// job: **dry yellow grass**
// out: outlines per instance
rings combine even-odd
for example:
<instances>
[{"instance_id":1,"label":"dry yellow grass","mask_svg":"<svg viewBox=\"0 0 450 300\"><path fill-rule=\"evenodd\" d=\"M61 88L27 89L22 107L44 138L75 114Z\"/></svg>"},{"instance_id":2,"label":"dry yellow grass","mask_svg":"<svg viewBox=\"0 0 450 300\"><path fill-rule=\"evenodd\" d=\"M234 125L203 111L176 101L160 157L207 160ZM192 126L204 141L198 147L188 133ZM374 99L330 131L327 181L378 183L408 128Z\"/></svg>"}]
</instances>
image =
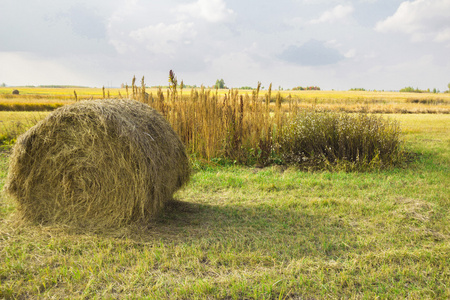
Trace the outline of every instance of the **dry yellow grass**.
<instances>
[{"instance_id":1,"label":"dry yellow grass","mask_svg":"<svg viewBox=\"0 0 450 300\"><path fill-rule=\"evenodd\" d=\"M12 95L13 88L4 88L0 88L0 110L9 110L13 111L18 110L24 111L43 110L52 110L64 105L71 104L77 101L86 100L108 98L126 98L127 96L126 89L106 89L103 97L103 88L80 88L76 87L72 88L46 88L24 87L17 87L20 93L19 95Z\"/></svg>"},{"instance_id":2,"label":"dry yellow grass","mask_svg":"<svg viewBox=\"0 0 450 300\"><path fill-rule=\"evenodd\" d=\"M162 113L169 121L192 153L196 153L205 158L230 157L237 161L248 162L257 160L261 163L268 160L272 146L272 141L281 129L285 119L300 110L313 108L330 111L381 113L421 113L450 114L450 94L382 92L352 91L281 91L263 90L259 91L237 90L181 89L172 85L169 89L142 88L135 85L126 89L76 88L19 88L21 94L17 96L11 95L11 88L0 88L0 110L50 110L84 99L99 99L109 96L115 98L131 97L148 104Z\"/></svg>"},{"instance_id":3,"label":"dry yellow grass","mask_svg":"<svg viewBox=\"0 0 450 300\"><path fill-rule=\"evenodd\" d=\"M353 105L374 106L413 104L406 109L412 109L415 104L419 107L425 106L445 108L449 112L450 108L450 93L411 93L389 92L363 91L279 91L285 101L289 96L300 101L300 103L316 104L341 105L349 106ZM76 91L79 99L103 98L103 92L102 88L49 88L27 87L18 87L20 95L12 95L13 87L0 87L0 103L9 99L15 102L34 102L39 103L47 101L53 102L58 100L75 101L74 90ZM123 97L127 98L127 90L124 88L113 88L104 90L107 97L108 92L111 98ZM150 88L146 87L146 93L157 95L158 88ZM252 96L252 90L239 90L239 94L246 95ZM218 95L222 97L230 92L228 90L222 89L217 91ZM260 90L260 96L265 97L269 90ZM278 91L271 91L273 103ZM183 89L184 95L189 95L190 89ZM129 88L128 97L132 96L131 85ZM211 91L216 94L216 89ZM196 88L197 92L202 88Z\"/></svg>"}]
</instances>

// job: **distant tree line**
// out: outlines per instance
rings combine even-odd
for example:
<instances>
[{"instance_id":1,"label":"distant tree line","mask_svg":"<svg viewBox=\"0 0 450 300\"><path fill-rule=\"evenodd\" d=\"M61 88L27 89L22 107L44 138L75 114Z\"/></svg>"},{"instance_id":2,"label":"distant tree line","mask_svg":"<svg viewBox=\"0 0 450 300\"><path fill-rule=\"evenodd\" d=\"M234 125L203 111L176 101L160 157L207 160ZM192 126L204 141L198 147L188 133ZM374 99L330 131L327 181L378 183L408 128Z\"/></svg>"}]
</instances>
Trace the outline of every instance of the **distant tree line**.
<instances>
[{"instance_id":1,"label":"distant tree line","mask_svg":"<svg viewBox=\"0 0 450 300\"><path fill-rule=\"evenodd\" d=\"M43 88L87 88L89 87L85 86L69 85L40 85L36 87ZM31 86L29 87L33 87L35 86Z\"/></svg>"},{"instance_id":2,"label":"distant tree line","mask_svg":"<svg viewBox=\"0 0 450 300\"><path fill-rule=\"evenodd\" d=\"M405 87L400 90L400 92L418 93L439 93L440 91L435 88L431 91L430 89L424 90L422 90L418 88L409 87Z\"/></svg>"},{"instance_id":3,"label":"distant tree line","mask_svg":"<svg viewBox=\"0 0 450 300\"><path fill-rule=\"evenodd\" d=\"M315 86L303 87L300 86L292 88L293 91L300 90L320 90L320 87Z\"/></svg>"}]
</instances>

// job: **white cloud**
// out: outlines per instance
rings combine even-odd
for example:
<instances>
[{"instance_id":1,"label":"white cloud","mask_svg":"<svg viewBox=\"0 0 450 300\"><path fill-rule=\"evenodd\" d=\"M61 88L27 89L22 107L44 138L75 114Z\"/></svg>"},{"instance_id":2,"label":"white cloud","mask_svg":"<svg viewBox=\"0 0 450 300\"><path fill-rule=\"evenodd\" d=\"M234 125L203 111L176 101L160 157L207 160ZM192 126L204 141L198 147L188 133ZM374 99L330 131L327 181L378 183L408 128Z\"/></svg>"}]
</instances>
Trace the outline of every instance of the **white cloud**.
<instances>
[{"instance_id":1,"label":"white cloud","mask_svg":"<svg viewBox=\"0 0 450 300\"><path fill-rule=\"evenodd\" d=\"M2 67L0 70L0 80L10 85L17 85L62 84L86 85L90 85L93 80L93 78L85 74L89 72L78 72L67 66L59 60L55 59L43 59L40 57L28 52L0 52L0 64Z\"/></svg>"},{"instance_id":2,"label":"white cloud","mask_svg":"<svg viewBox=\"0 0 450 300\"><path fill-rule=\"evenodd\" d=\"M200 18L212 23L228 21L232 19L235 14L233 10L227 8L226 3L222 0L197 0L196 2L188 4L179 5L177 10L181 13L185 13L193 17Z\"/></svg>"},{"instance_id":3,"label":"white cloud","mask_svg":"<svg viewBox=\"0 0 450 300\"><path fill-rule=\"evenodd\" d=\"M352 5L337 5L337 6L330 10L324 12L319 18L311 20L310 24L329 23L333 23L344 20L350 16L353 13L354 9Z\"/></svg>"},{"instance_id":4,"label":"white cloud","mask_svg":"<svg viewBox=\"0 0 450 300\"><path fill-rule=\"evenodd\" d=\"M330 5L334 3L338 3L340 1L338 0L294 0L294 2L299 2L303 4L310 5L319 5L323 4Z\"/></svg>"},{"instance_id":5,"label":"white cloud","mask_svg":"<svg viewBox=\"0 0 450 300\"><path fill-rule=\"evenodd\" d=\"M354 58L356 55L357 54L356 49L351 49L345 53L344 56L347 58Z\"/></svg>"},{"instance_id":6,"label":"white cloud","mask_svg":"<svg viewBox=\"0 0 450 300\"><path fill-rule=\"evenodd\" d=\"M450 9L450 0L416 0L411 2L407 1L401 3L395 14L382 21L378 22L374 30L381 32L399 32L409 35L413 41L417 42L430 40L438 42L443 42L450 41L450 19L449 15Z\"/></svg>"},{"instance_id":7,"label":"white cloud","mask_svg":"<svg viewBox=\"0 0 450 300\"><path fill-rule=\"evenodd\" d=\"M434 39L434 41L438 42L442 42L449 41L450 39L450 27L448 28L447 28L438 32Z\"/></svg>"},{"instance_id":8,"label":"white cloud","mask_svg":"<svg viewBox=\"0 0 450 300\"><path fill-rule=\"evenodd\" d=\"M168 24L160 23L156 25L152 25L133 31L128 35L138 42L145 44L146 48L154 53L174 53L177 46L181 44L190 44L192 40L198 33L194 30L194 23L188 23L180 22L173 24Z\"/></svg>"},{"instance_id":9,"label":"white cloud","mask_svg":"<svg viewBox=\"0 0 450 300\"><path fill-rule=\"evenodd\" d=\"M109 41L110 44L114 46L115 50L120 54L124 54L127 52L132 52L136 49L133 46L119 39L117 39L111 38Z\"/></svg>"},{"instance_id":10,"label":"white cloud","mask_svg":"<svg viewBox=\"0 0 450 300\"><path fill-rule=\"evenodd\" d=\"M287 18L283 20L284 24L285 24L290 27L300 27L304 26L306 22L305 22L304 18L300 17L296 17L292 18Z\"/></svg>"}]
</instances>

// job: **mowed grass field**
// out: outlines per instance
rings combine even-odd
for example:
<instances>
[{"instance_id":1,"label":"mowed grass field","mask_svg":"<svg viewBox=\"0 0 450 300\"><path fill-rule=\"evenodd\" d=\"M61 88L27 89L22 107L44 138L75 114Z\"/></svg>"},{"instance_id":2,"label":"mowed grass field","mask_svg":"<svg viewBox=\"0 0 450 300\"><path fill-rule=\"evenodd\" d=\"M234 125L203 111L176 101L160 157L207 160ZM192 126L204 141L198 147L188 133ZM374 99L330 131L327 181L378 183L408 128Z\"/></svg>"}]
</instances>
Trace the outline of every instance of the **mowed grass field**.
<instances>
[{"instance_id":1,"label":"mowed grass field","mask_svg":"<svg viewBox=\"0 0 450 300\"><path fill-rule=\"evenodd\" d=\"M218 299L270 299L377 298L448 299L450 295L450 155L450 114L388 114L400 122L406 149L411 153L411 161L403 166L386 170L362 173L326 172L301 172L295 169L276 166L260 168L206 164L193 161L194 173L190 184L176 195L178 202L169 207L164 215L150 224L142 224L107 232L92 232L55 226L24 225L16 222L14 203L2 194L0 216L0 298L79 298ZM37 112L0 113L0 119L5 123L34 116ZM8 149L0 152L0 188L4 186L8 162Z\"/></svg>"}]
</instances>

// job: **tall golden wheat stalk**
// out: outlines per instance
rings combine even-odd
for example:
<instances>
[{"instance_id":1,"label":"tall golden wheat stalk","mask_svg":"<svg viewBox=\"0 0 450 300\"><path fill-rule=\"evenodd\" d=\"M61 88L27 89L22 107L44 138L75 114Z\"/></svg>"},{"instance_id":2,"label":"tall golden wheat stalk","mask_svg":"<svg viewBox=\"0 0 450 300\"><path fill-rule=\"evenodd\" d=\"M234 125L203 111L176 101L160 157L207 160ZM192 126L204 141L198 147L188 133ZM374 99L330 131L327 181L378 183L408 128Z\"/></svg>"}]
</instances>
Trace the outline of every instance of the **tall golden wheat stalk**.
<instances>
[{"instance_id":1,"label":"tall golden wheat stalk","mask_svg":"<svg viewBox=\"0 0 450 300\"><path fill-rule=\"evenodd\" d=\"M261 85L259 81L256 90L253 91L251 97L247 94L243 95L239 94L238 90L231 89L223 95L219 95L218 90L213 92L203 86L199 89L191 89L189 94L183 96L183 84L179 85L174 72L170 70L169 77L169 87L165 94L160 86L155 97L152 93L146 95L144 78L142 78L142 86L139 93L135 92L135 78L133 78L132 85L133 91L132 98L145 103L162 113L179 135L190 153L195 153L198 157L206 159L219 158L227 158L240 163L258 163L263 165L269 162L276 136L282 129L284 119L282 115L287 113L281 111L281 104L283 100L279 92L274 106L271 102L271 85L265 99L259 96Z\"/></svg>"}]
</instances>

